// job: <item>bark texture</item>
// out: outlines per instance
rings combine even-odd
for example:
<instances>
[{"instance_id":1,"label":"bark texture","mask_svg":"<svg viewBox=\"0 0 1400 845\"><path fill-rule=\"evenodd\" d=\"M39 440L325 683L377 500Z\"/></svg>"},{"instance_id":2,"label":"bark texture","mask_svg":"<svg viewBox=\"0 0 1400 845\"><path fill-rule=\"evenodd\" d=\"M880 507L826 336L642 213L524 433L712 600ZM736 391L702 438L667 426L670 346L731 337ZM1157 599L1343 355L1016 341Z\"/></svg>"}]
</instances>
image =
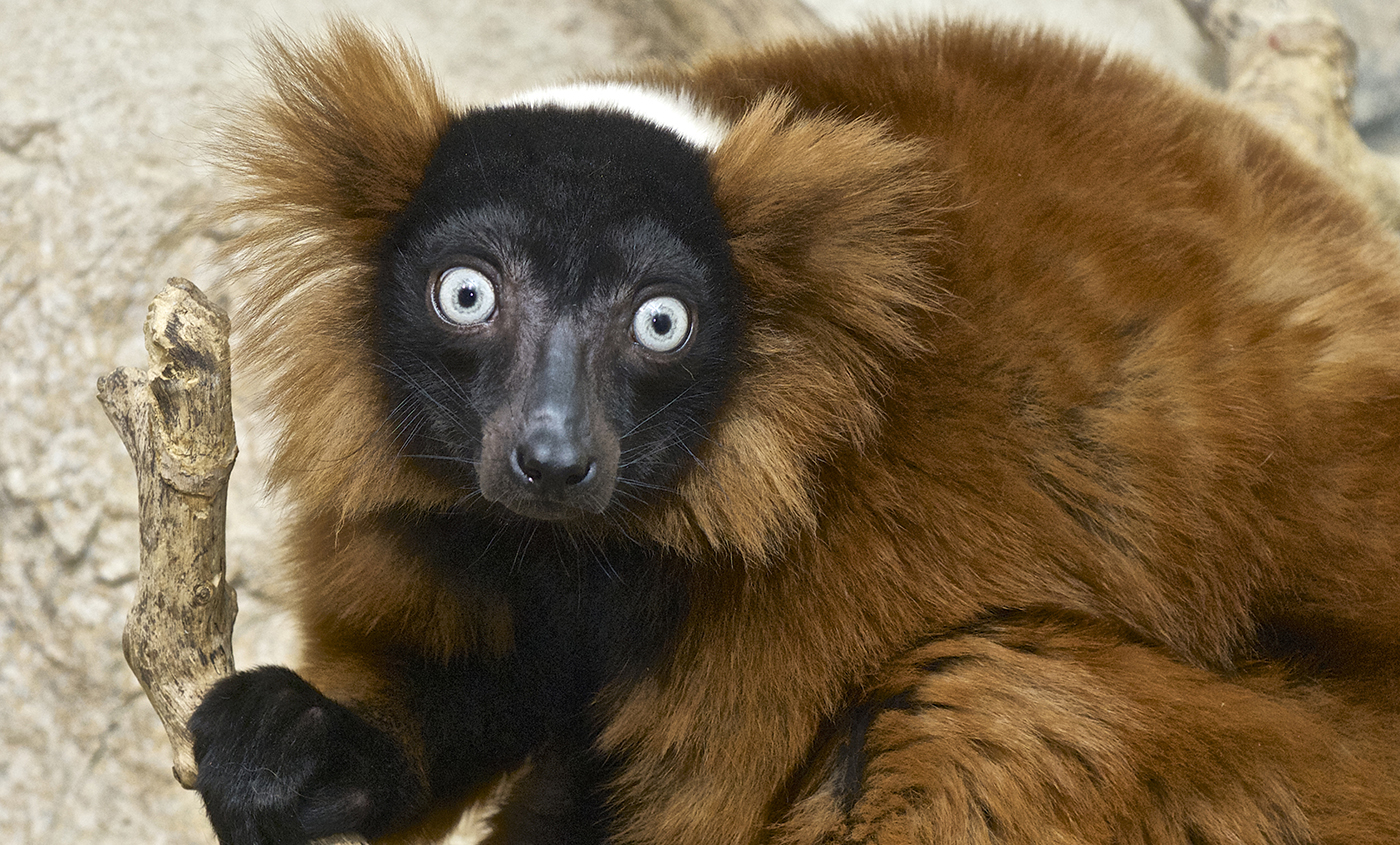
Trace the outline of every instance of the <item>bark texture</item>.
<instances>
[{"instance_id":1,"label":"bark texture","mask_svg":"<svg viewBox=\"0 0 1400 845\"><path fill-rule=\"evenodd\" d=\"M174 775L186 788L193 788L196 770L187 720L210 685L234 669L231 638L237 603L235 592L225 579L225 517L228 478L237 453L230 393L229 321L226 315L189 281L174 278L150 305L144 333L151 366L144 370L125 366L99 380L98 396L133 460L138 480L141 556L137 595L123 631L124 656L165 726L174 754Z\"/></svg>"},{"instance_id":2,"label":"bark texture","mask_svg":"<svg viewBox=\"0 0 1400 845\"><path fill-rule=\"evenodd\" d=\"M1400 161L1371 151L1352 127L1351 95L1355 82L1356 48L1330 7L1321 0L1180 0L1208 37L1223 49L1226 55L1229 97L1286 138L1311 159L1333 173L1338 180L1372 204L1392 227L1400 227Z\"/></svg>"}]
</instances>

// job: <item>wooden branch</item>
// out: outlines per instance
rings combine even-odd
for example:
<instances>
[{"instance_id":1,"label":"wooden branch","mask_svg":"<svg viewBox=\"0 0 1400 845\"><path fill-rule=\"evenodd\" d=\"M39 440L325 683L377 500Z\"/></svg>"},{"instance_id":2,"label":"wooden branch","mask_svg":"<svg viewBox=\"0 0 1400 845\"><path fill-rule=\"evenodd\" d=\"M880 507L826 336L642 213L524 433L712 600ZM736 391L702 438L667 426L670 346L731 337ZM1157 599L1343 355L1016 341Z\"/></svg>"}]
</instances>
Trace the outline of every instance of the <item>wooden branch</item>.
<instances>
[{"instance_id":1,"label":"wooden branch","mask_svg":"<svg viewBox=\"0 0 1400 845\"><path fill-rule=\"evenodd\" d=\"M1392 227L1400 228L1400 160L1371 151L1359 137L1351 124L1350 95L1354 84L1355 47L1324 0L1180 0L1202 31L1227 53L1228 95L1370 203Z\"/></svg>"},{"instance_id":2,"label":"wooden branch","mask_svg":"<svg viewBox=\"0 0 1400 845\"><path fill-rule=\"evenodd\" d=\"M186 788L193 788L197 771L187 721L211 685L234 670L231 637L237 609L235 590L225 581L225 518L228 480L237 452L231 405L228 317L196 287L185 279L172 279L149 307L144 335L151 366L145 370L128 367L113 371L98 381L98 397L135 464L138 485L141 555L137 594L122 635L125 657L164 726L172 748L174 777ZM319 840L317 845L363 842L350 836Z\"/></svg>"},{"instance_id":3,"label":"wooden branch","mask_svg":"<svg viewBox=\"0 0 1400 845\"><path fill-rule=\"evenodd\" d=\"M120 368L98 381L98 396L137 468L141 557L137 594L122 636L127 661L165 727L174 753L174 776L185 788L193 788L196 770L187 720L211 684L235 670L230 639L237 608L235 591L226 583L224 541L227 482L236 454L229 385L228 317L189 282L174 278L150 305L144 331L150 369Z\"/></svg>"}]
</instances>

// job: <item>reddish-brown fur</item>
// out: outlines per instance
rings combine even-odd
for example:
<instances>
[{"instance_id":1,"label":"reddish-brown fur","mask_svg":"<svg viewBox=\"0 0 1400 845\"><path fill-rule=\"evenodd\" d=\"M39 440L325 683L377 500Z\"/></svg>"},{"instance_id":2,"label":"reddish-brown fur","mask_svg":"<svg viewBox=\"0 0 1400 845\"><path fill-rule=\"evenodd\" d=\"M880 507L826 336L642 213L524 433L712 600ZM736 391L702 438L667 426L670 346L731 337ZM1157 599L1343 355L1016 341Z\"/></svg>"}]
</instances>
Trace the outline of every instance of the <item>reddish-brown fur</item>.
<instances>
[{"instance_id":1,"label":"reddish-brown fur","mask_svg":"<svg viewBox=\"0 0 1400 845\"><path fill-rule=\"evenodd\" d=\"M621 843L859 842L1351 843L1400 841L1400 549L1400 249L1364 208L1249 120L1138 65L1037 35L954 26L786 45L628 77L689 90L736 125L712 159L713 185L751 301L741 372L702 453L671 495L627 526L668 549L693 601L674 648L644 679L604 690L602 746L628 760L615 785ZM413 643L437 655L510 649L510 612L495 595L456 600L375 516L384 507L452 504L461 494L400 461L384 393L365 345L376 243L415 185L451 111L412 58L340 23L326 47L272 46L270 68L279 95L250 111L226 145L249 190L229 212L261 219L231 246L248 284L245 366L267 377L267 405L283 430L272 474L295 506L292 558L308 643L306 678L407 736L391 673L374 660L388 642ZM869 714L858 800L839 794L844 718Z\"/></svg>"}]
</instances>

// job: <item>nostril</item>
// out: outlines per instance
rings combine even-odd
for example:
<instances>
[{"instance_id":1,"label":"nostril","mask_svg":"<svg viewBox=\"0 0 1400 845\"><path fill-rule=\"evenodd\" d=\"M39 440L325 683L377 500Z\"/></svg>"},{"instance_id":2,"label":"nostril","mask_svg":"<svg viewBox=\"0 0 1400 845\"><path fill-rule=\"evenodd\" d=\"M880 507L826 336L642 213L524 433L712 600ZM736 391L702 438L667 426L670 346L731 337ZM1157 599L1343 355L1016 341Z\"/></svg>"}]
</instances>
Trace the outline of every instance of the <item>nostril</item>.
<instances>
[{"instance_id":1,"label":"nostril","mask_svg":"<svg viewBox=\"0 0 1400 845\"><path fill-rule=\"evenodd\" d=\"M576 469L564 478L565 485L574 486L583 483L593 476L595 469L595 464L589 460L580 472Z\"/></svg>"},{"instance_id":2,"label":"nostril","mask_svg":"<svg viewBox=\"0 0 1400 845\"><path fill-rule=\"evenodd\" d=\"M563 488L578 486L590 480L596 473L595 461L571 448L563 448L556 444L549 448L527 442L519 445L512 456L520 476L528 483L544 487Z\"/></svg>"},{"instance_id":3,"label":"nostril","mask_svg":"<svg viewBox=\"0 0 1400 845\"><path fill-rule=\"evenodd\" d=\"M530 482L536 482L540 480L545 472L538 461L523 445L515 451L514 456L516 467L524 478Z\"/></svg>"}]
</instances>

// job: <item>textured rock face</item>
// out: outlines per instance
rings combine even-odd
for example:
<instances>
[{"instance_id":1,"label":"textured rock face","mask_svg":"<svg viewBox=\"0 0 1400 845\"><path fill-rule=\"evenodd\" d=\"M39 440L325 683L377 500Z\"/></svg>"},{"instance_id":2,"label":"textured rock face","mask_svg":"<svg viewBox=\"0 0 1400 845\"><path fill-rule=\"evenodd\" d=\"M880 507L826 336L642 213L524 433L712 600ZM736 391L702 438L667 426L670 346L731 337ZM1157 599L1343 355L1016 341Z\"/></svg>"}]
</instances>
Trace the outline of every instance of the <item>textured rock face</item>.
<instances>
[{"instance_id":1,"label":"textured rock face","mask_svg":"<svg viewBox=\"0 0 1400 845\"><path fill-rule=\"evenodd\" d=\"M140 329L147 303L169 275L184 275L209 288L221 271L208 260L220 232L203 229L196 216L219 191L198 150L231 92L249 87L250 35L263 20L280 20L293 30L309 30L327 12L351 12L409 36L463 102L482 99L649 52L617 0L421 0L410 7L389 0L207 3L196 0L6 0L0 32L0 552L0 814L0 842L181 843L209 841L197 799L172 781L164 734L121 658L120 635L137 565L136 496L130 463L93 397L95 379L116 365L143 363ZM258 426L240 416L242 452L233 479L229 519L230 573L241 597L235 649L241 666L292 659L296 640L282 612L275 572L275 504L260 498ZM997 9L1063 25L1150 55L1180 73L1210 76L1211 54L1171 0L1005 0L974 5L983 15ZM1378 146L1400 149L1400 10L1392 0L1344 0L1338 8L1362 48L1356 113ZM836 27L878 13L923 14L945 7L927 0L813 0L809 5ZM955 13L973 10L972 0L947 0Z\"/></svg>"}]
</instances>

